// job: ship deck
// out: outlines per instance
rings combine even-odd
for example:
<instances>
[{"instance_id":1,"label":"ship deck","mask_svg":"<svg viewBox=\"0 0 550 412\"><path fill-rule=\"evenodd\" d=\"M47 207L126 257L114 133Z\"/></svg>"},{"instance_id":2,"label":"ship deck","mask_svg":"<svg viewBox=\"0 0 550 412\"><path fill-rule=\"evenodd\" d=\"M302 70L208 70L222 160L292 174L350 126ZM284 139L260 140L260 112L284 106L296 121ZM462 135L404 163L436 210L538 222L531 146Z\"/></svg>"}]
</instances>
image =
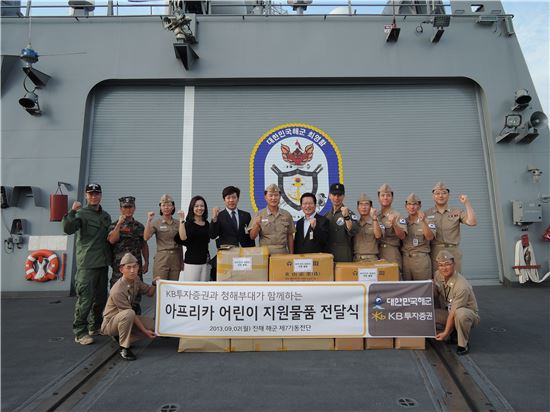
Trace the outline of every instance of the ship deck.
<instances>
[{"instance_id":1,"label":"ship deck","mask_svg":"<svg viewBox=\"0 0 550 412\"><path fill-rule=\"evenodd\" d=\"M178 339L161 338L136 344L137 362L126 362L118 359L116 344L108 337L99 337L94 345L82 346L74 343L71 328L74 297L3 296L2 304L2 410L178 411L231 410L263 411L298 410L304 411L395 410L460 410L465 409L550 411L550 354L549 349L550 287L530 285L521 287L477 286L475 292L480 306L481 324L473 332L471 353L463 357L455 357L454 346L429 341L426 351L394 350L219 353L177 353Z\"/></svg>"}]
</instances>

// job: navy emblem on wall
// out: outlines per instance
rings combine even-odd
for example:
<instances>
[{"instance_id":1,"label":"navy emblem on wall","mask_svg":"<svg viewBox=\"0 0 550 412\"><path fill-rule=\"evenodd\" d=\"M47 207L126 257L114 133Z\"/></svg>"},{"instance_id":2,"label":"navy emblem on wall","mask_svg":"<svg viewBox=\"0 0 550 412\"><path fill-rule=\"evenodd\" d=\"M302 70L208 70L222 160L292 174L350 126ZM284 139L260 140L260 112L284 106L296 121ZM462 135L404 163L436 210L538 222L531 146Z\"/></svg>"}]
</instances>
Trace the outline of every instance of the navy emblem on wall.
<instances>
[{"instance_id":1,"label":"navy emblem on wall","mask_svg":"<svg viewBox=\"0 0 550 412\"><path fill-rule=\"evenodd\" d=\"M253 148L250 159L250 193L252 205L255 211L266 207L264 196L265 187L272 183L277 184L281 192L281 207L290 212L296 221L301 217L300 198L303 193L312 192L317 198L317 210L320 214L324 214L330 210L331 206L328 200L329 187L331 183L339 182L343 183L343 175L341 154L332 138L319 128L306 124L284 124L270 130L261 137Z\"/></svg>"}]
</instances>

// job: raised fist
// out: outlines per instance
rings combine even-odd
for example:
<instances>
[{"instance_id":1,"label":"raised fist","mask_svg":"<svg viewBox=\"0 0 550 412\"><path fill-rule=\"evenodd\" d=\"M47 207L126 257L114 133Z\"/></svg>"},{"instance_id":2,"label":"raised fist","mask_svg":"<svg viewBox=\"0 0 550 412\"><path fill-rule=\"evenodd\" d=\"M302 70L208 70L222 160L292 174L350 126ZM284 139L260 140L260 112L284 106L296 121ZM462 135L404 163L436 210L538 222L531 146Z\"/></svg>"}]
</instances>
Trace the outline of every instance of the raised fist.
<instances>
[{"instance_id":1,"label":"raised fist","mask_svg":"<svg viewBox=\"0 0 550 412\"><path fill-rule=\"evenodd\" d=\"M120 225L121 225L125 222L125 218L126 219L124 215L120 215L118 219L118 220L117 224Z\"/></svg>"},{"instance_id":2,"label":"raised fist","mask_svg":"<svg viewBox=\"0 0 550 412\"><path fill-rule=\"evenodd\" d=\"M377 209L373 208L371 208L370 213L369 212L371 218L374 219L376 218L378 213Z\"/></svg>"},{"instance_id":3,"label":"raised fist","mask_svg":"<svg viewBox=\"0 0 550 412\"><path fill-rule=\"evenodd\" d=\"M184 211L180 209L177 213L180 220L180 221L185 219L185 213Z\"/></svg>"},{"instance_id":4,"label":"raised fist","mask_svg":"<svg viewBox=\"0 0 550 412\"><path fill-rule=\"evenodd\" d=\"M462 195L459 195L458 200L459 198L460 203L464 204L468 202L469 200L468 196L464 194L460 194Z\"/></svg>"},{"instance_id":5,"label":"raised fist","mask_svg":"<svg viewBox=\"0 0 550 412\"><path fill-rule=\"evenodd\" d=\"M80 202L78 201L74 201L72 206L72 210L76 210L75 211L79 210L82 206Z\"/></svg>"},{"instance_id":6,"label":"raised fist","mask_svg":"<svg viewBox=\"0 0 550 412\"><path fill-rule=\"evenodd\" d=\"M150 221L154 218L155 214L155 212L151 211L150 210L147 214L147 220Z\"/></svg>"},{"instance_id":7,"label":"raised fist","mask_svg":"<svg viewBox=\"0 0 550 412\"><path fill-rule=\"evenodd\" d=\"M218 216L220 211L220 208L216 207L212 208L212 219L217 219Z\"/></svg>"},{"instance_id":8,"label":"raised fist","mask_svg":"<svg viewBox=\"0 0 550 412\"><path fill-rule=\"evenodd\" d=\"M349 216L349 211L348 207L342 207L341 210L342 216L345 217Z\"/></svg>"}]
</instances>

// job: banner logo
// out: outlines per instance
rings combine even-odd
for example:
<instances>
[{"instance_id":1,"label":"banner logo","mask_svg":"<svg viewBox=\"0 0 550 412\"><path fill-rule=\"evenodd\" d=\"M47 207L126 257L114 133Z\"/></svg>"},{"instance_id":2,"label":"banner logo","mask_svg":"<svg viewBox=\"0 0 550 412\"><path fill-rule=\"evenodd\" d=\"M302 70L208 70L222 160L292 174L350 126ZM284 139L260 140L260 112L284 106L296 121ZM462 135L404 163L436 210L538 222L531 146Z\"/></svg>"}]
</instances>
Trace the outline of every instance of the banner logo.
<instances>
[{"instance_id":1,"label":"banner logo","mask_svg":"<svg viewBox=\"0 0 550 412\"><path fill-rule=\"evenodd\" d=\"M262 136L253 148L250 159L250 191L252 206L255 211L266 207L264 195L265 187L273 183L278 185L282 198L280 207L290 212L295 221L301 218L300 198L304 192L312 192L317 198L317 212L324 215L331 207L328 197L330 184L338 182L343 183L343 172L341 155L334 141L323 131L313 126L306 124L283 124L269 131Z\"/></svg>"}]
</instances>

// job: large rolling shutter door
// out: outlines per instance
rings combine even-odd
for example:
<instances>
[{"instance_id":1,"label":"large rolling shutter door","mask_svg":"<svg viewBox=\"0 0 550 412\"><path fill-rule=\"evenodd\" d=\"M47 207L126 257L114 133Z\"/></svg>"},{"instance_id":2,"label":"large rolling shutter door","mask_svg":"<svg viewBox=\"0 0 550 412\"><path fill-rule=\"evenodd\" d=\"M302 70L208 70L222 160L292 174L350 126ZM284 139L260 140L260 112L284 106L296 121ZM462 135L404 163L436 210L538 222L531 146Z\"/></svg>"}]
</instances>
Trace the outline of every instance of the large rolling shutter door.
<instances>
[{"instance_id":1,"label":"large rolling shutter door","mask_svg":"<svg viewBox=\"0 0 550 412\"><path fill-rule=\"evenodd\" d=\"M498 273L491 207L489 202L487 174L475 86L468 83L442 84L291 86L263 86L197 87L195 98L195 125L193 191L214 200L212 206L221 204L220 190L226 185L237 184L242 188L241 204L244 209L251 209L249 193L249 156L256 141L269 129L285 123L308 123L323 130L333 138L342 154L348 206L354 208L358 194L365 191L373 197L381 183L388 182L395 191L394 207L405 214L404 200L411 191L422 197L424 210L432 206L431 188L439 180L444 180L451 189L451 205L461 206L457 199L460 193L468 194L478 215L479 225L473 229L462 226L462 245L465 257L463 269L468 278L481 281L497 281Z\"/></svg>"},{"instance_id":2,"label":"large rolling shutter door","mask_svg":"<svg viewBox=\"0 0 550 412\"><path fill-rule=\"evenodd\" d=\"M89 149L89 181L101 183L103 190L102 206L109 212L114 220L119 216L119 196L130 195L136 197L136 218L145 225L147 210L159 214L158 200L163 193L170 193L174 198L178 209L181 193L182 149L184 87L134 86L112 86L97 89L94 93L94 98ZM156 247L154 241L149 241L150 252L150 268Z\"/></svg>"}]
</instances>

